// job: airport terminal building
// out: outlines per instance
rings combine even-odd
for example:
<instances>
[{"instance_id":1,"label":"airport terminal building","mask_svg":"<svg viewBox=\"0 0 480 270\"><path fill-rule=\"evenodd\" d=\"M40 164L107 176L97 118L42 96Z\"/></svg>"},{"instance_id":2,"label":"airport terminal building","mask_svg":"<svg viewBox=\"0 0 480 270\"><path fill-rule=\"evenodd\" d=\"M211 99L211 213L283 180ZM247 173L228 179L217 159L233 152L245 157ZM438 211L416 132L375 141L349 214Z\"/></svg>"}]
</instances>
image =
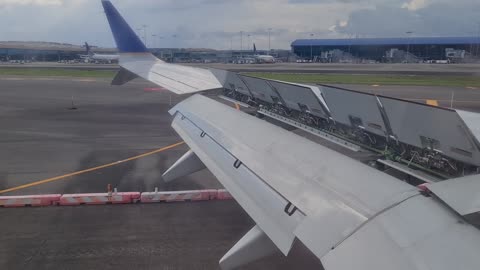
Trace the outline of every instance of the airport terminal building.
<instances>
[{"instance_id":1,"label":"airport terminal building","mask_svg":"<svg viewBox=\"0 0 480 270\"><path fill-rule=\"evenodd\" d=\"M43 62L80 60L81 56L87 54L85 46L64 43L48 42L34 42L12 41L0 41L0 62L15 61L39 61ZM253 50L218 50L202 48L150 48L149 50L158 57L168 62L181 63L208 63L212 62L219 63L230 63L253 56ZM290 50L272 50L271 52L265 51L257 51L258 54L268 54L273 55L279 61L287 62L296 58ZM118 52L115 48L103 48L91 46L93 52L100 54L114 54Z\"/></svg>"},{"instance_id":2,"label":"airport terminal building","mask_svg":"<svg viewBox=\"0 0 480 270\"><path fill-rule=\"evenodd\" d=\"M33 42L11 41L0 41L0 61L18 60L41 61L54 61L78 59L80 55L86 54L86 50L84 46L64 43L48 42ZM116 49L107 49L94 47L95 52L104 53L112 53L116 52Z\"/></svg>"},{"instance_id":3,"label":"airport terminal building","mask_svg":"<svg viewBox=\"0 0 480 270\"><path fill-rule=\"evenodd\" d=\"M296 40L291 44L292 50L296 55L302 59L318 62L356 62L368 60L383 62L417 62L437 60L441 60L457 62L465 62L474 61L480 57L480 37L406 37L404 38L363 38L341 39L302 39Z\"/></svg>"}]
</instances>

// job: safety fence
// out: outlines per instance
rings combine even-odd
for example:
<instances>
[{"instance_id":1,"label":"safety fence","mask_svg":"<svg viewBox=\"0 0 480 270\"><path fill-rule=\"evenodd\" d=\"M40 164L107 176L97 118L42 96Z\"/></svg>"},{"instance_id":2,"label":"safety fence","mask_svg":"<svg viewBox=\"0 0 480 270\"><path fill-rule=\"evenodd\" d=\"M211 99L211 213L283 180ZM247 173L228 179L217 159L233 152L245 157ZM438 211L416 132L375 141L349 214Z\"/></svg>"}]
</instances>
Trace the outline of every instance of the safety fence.
<instances>
[{"instance_id":1,"label":"safety fence","mask_svg":"<svg viewBox=\"0 0 480 270\"><path fill-rule=\"evenodd\" d=\"M152 203L198 201L221 200L229 200L234 198L225 190L207 189L209 190L168 191L140 192L124 192L110 191L106 193L65 194L28 195L22 196L0 196L0 207L34 207L57 206L99 205L114 204Z\"/></svg>"}]
</instances>

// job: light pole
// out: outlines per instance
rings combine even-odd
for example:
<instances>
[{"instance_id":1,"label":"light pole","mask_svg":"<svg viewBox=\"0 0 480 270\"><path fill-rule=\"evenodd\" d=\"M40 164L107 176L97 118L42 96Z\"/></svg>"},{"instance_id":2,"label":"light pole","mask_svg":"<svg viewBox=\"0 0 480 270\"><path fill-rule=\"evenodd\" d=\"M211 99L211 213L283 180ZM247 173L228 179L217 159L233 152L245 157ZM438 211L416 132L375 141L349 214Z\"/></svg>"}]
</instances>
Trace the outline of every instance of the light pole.
<instances>
[{"instance_id":1,"label":"light pole","mask_svg":"<svg viewBox=\"0 0 480 270\"><path fill-rule=\"evenodd\" d=\"M240 31L240 55L242 59L243 57L243 31Z\"/></svg>"},{"instance_id":2,"label":"light pole","mask_svg":"<svg viewBox=\"0 0 480 270\"><path fill-rule=\"evenodd\" d=\"M147 42L147 28L148 26L144 24L143 26L144 32L145 46L146 47L148 47Z\"/></svg>"},{"instance_id":3,"label":"light pole","mask_svg":"<svg viewBox=\"0 0 480 270\"><path fill-rule=\"evenodd\" d=\"M141 39L143 39L141 32L143 29L141 28L136 28L136 32L137 36Z\"/></svg>"},{"instance_id":4,"label":"light pole","mask_svg":"<svg viewBox=\"0 0 480 270\"><path fill-rule=\"evenodd\" d=\"M143 38L145 46L146 48L147 46L147 28L148 26L144 24L143 26L142 24L142 28L138 28L135 30L139 31L143 30Z\"/></svg>"},{"instance_id":5,"label":"light pole","mask_svg":"<svg viewBox=\"0 0 480 270\"><path fill-rule=\"evenodd\" d=\"M174 48L176 43L177 45L177 41L176 38L178 37L177 34L173 34L172 37L173 46Z\"/></svg>"},{"instance_id":6,"label":"light pole","mask_svg":"<svg viewBox=\"0 0 480 270\"><path fill-rule=\"evenodd\" d=\"M476 57L479 57L480 41L480 21L478 24L478 37L476 49L476 54L475 52Z\"/></svg>"},{"instance_id":7,"label":"light pole","mask_svg":"<svg viewBox=\"0 0 480 270\"><path fill-rule=\"evenodd\" d=\"M313 64L313 39L314 35L312 32L310 35L311 39L310 44L311 42L310 50L311 48L311 60Z\"/></svg>"},{"instance_id":8,"label":"light pole","mask_svg":"<svg viewBox=\"0 0 480 270\"><path fill-rule=\"evenodd\" d=\"M271 34L272 28L270 28L269 27L268 32L269 44L268 42L269 49L269 55L271 51Z\"/></svg>"},{"instance_id":9,"label":"light pole","mask_svg":"<svg viewBox=\"0 0 480 270\"><path fill-rule=\"evenodd\" d=\"M407 46L407 51L406 60L407 64L409 62L410 46L410 37L412 33L413 35L413 32L411 31L407 31L406 33L408 37Z\"/></svg>"},{"instance_id":10,"label":"light pole","mask_svg":"<svg viewBox=\"0 0 480 270\"><path fill-rule=\"evenodd\" d=\"M251 34L248 34L248 38L247 41L248 39L247 50L250 50L251 42Z\"/></svg>"},{"instance_id":11,"label":"light pole","mask_svg":"<svg viewBox=\"0 0 480 270\"><path fill-rule=\"evenodd\" d=\"M152 34L153 43L152 46L155 47L156 43L156 39L157 35L156 34Z\"/></svg>"}]
</instances>

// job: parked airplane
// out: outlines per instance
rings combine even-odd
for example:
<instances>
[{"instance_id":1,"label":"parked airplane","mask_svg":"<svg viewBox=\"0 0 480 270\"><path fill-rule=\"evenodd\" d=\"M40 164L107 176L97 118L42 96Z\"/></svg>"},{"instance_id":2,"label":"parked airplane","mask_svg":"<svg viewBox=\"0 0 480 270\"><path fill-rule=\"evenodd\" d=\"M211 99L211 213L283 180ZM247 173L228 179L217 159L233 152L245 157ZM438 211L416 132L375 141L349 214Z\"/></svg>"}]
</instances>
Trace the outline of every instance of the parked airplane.
<instances>
[{"instance_id":1,"label":"parked airplane","mask_svg":"<svg viewBox=\"0 0 480 270\"><path fill-rule=\"evenodd\" d=\"M254 57L256 62L259 63L275 63L276 61L276 60L273 56L269 55L263 55L257 54L257 51L255 43L253 45L254 52L253 50L253 54L254 53L253 57Z\"/></svg>"},{"instance_id":2,"label":"parked airplane","mask_svg":"<svg viewBox=\"0 0 480 270\"><path fill-rule=\"evenodd\" d=\"M92 62L111 63L116 62L120 59L118 54L99 54L92 52L91 48L87 42L85 42L86 53L88 54L79 56L87 62Z\"/></svg>"},{"instance_id":3,"label":"parked airplane","mask_svg":"<svg viewBox=\"0 0 480 270\"><path fill-rule=\"evenodd\" d=\"M221 70L190 67L166 63L153 56L109 0L101 0L119 51L121 69L112 81L113 85L121 85L137 77L141 77L177 94L195 94L169 110L174 118L172 126L191 149L162 175L165 181L171 181L207 167L257 224L219 261L222 269L232 269L278 251L287 256L295 241L301 241L321 262L326 270L423 270L427 269L444 270L458 269L477 270L480 264L479 197L480 137L478 130L480 115L339 89L267 80ZM450 171L458 171L457 178L438 182L427 180L429 184L417 187L376 169L279 127L201 95L202 91L220 89L259 108L258 112L267 116L282 115L277 119L291 123L296 115L301 123L297 126L314 133L323 125L329 128L324 138L344 147L352 147L350 142L332 138L333 131L340 129L344 137L350 134L360 134L362 144L380 148L390 156L398 150L404 159L412 148L415 153L406 161L409 165L426 159L431 161L429 171L435 166ZM473 174L464 177L466 171ZM387 163L396 159L382 160Z\"/></svg>"}]
</instances>

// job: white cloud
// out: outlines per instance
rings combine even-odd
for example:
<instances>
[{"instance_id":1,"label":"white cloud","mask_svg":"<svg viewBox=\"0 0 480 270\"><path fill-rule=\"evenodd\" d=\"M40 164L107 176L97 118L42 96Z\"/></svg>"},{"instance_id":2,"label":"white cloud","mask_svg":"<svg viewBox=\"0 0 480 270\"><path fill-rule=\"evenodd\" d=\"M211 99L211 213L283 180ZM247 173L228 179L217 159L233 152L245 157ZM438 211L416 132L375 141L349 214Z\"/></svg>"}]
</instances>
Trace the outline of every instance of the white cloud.
<instances>
[{"instance_id":1,"label":"white cloud","mask_svg":"<svg viewBox=\"0 0 480 270\"><path fill-rule=\"evenodd\" d=\"M46 6L57 5L61 5L63 4L63 0L0 0L0 7L4 6L21 5L35 5Z\"/></svg>"},{"instance_id":2,"label":"white cloud","mask_svg":"<svg viewBox=\"0 0 480 270\"><path fill-rule=\"evenodd\" d=\"M417 36L465 35L471 32L478 32L478 14L480 7L477 0L306 0L191 0L187 1L171 0L111 0L134 29L147 25L149 45L153 45L152 33L164 37L155 41L155 46L168 47L206 47L222 49L240 48L240 31L244 31L243 48L250 47L254 41L259 49L268 48L268 29L272 28L271 42L273 48L288 48L294 39L310 37L313 32L316 38L333 38L353 36L392 36L405 35L405 31L414 31ZM0 27L0 40L31 40L64 42L81 44L85 41L102 46L114 46L113 39L99 0L0 0L0 25L9 27Z\"/></svg>"},{"instance_id":3,"label":"white cloud","mask_svg":"<svg viewBox=\"0 0 480 270\"><path fill-rule=\"evenodd\" d=\"M402 7L402 8L406 8L409 10L416 10L424 8L429 4L429 1L425 0L412 0L408 2L403 4Z\"/></svg>"}]
</instances>

